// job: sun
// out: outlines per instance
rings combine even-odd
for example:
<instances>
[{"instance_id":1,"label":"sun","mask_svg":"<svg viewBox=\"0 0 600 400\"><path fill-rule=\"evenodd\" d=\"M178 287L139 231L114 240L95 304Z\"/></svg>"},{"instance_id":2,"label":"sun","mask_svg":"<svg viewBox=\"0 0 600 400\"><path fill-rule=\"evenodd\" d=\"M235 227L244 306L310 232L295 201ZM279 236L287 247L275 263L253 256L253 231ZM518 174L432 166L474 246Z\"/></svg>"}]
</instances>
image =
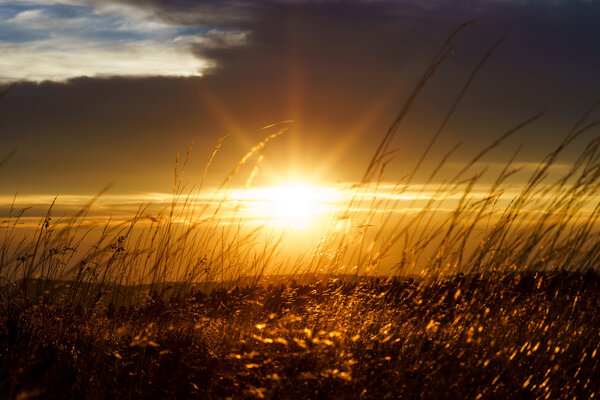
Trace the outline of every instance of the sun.
<instances>
[{"instance_id":1,"label":"sun","mask_svg":"<svg viewBox=\"0 0 600 400\"><path fill-rule=\"evenodd\" d=\"M244 200L247 205L244 212L250 218L262 223L297 229L305 228L313 223L319 218L336 209L335 203L340 196L336 188L315 185L299 181L290 181L279 185L273 186L249 189L244 194Z\"/></svg>"}]
</instances>

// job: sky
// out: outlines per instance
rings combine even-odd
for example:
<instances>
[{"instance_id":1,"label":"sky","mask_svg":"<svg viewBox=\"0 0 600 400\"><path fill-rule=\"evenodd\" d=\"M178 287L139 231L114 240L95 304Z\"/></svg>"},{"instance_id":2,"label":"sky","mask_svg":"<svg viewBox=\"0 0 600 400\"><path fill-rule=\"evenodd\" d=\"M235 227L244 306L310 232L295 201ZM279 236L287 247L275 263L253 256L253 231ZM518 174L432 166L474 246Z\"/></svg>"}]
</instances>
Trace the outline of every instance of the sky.
<instances>
[{"instance_id":1,"label":"sky","mask_svg":"<svg viewBox=\"0 0 600 400\"><path fill-rule=\"evenodd\" d=\"M481 68L425 162L425 171L459 142L462 147L448 159L448 167L462 165L499 135L542 110L548 113L480 161L486 166L501 166L520 145L519 162L531 167L553 148L588 106L600 96L600 2L565 0L542 1L478 0L392 1L214 0L210 1L112 0L0 0L0 86L11 89L0 101L0 159L15 149L13 156L0 167L0 195L89 195L112 183L112 194L161 193L171 189L177 151L182 160L193 142L186 178L193 184L199 182L216 142L227 135L209 171L207 183L218 184L252 146L282 128L285 132L267 144L260 173L262 179L275 181L302 178L324 182L351 182L360 179L379 142L445 38L460 23L476 18L478 22L462 31L455 41L453 55L438 69L399 128L391 147L398 150L384 177L391 182L409 173L478 62L497 39L505 38ZM560 161L568 166L570 152ZM598 129L588 132L588 138L598 135Z\"/></svg>"}]
</instances>

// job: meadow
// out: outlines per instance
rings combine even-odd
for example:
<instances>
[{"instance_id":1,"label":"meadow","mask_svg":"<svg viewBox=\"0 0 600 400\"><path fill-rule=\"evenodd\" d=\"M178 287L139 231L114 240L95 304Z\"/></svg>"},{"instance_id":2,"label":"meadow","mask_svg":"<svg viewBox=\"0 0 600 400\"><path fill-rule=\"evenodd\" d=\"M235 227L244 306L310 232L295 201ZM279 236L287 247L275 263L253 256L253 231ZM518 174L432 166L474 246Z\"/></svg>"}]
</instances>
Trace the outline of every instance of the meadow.
<instances>
[{"instance_id":1,"label":"meadow","mask_svg":"<svg viewBox=\"0 0 600 400\"><path fill-rule=\"evenodd\" d=\"M599 355L600 339L600 276L597 270L600 253L598 222L599 136L580 143L599 123L590 119L599 103L585 110L556 147L527 172L516 161L518 149L492 179L485 166L485 156L543 116L537 113L507 129L446 179L438 179L456 148L451 149L431 170L422 172L424 162L479 71L500 43L494 43L474 68L413 170L390 186L385 175L394 156L391 146L402 122L433 75L452 54L454 40L471 22L459 26L445 41L388 130L362 176L307 250L293 258L285 254L287 233L266 224L247 224L243 199L231 199L235 178L249 168L244 187L250 191L268 143L285 133L285 124L271 126L267 137L251 149L207 197L204 182L223 141L217 142L201 179L190 183L184 174L190 155L176 162L171 201L162 211L142 203L130 217L91 224L90 220L103 191L74 213L57 215L54 202L24 236L20 227L28 210L10 205L0 231L0 397L17 399L42 398L476 398L593 398L600 393ZM558 160L574 143L583 149L567 168L555 168ZM517 192L509 188L511 180L525 173ZM416 185L417 173L427 177Z\"/></svg>"}]
</instances>

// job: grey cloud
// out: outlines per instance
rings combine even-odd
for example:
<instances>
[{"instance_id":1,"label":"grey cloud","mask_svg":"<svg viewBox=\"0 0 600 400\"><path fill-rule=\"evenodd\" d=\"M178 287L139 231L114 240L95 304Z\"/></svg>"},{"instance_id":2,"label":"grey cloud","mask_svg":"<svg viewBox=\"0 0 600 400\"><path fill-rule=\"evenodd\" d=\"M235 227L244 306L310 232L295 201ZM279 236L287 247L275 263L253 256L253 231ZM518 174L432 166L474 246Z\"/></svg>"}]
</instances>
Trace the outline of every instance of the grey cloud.
<instances>
[{"instance_id":1,"label":"grey cloud","mask_svg":"<svg viewBox=\"0 0 600 400\"><path fill-rule=\"evenodd\" d=\"M522 153L525 160L533 160L560 136L585 108L600 94L599 12L597 2L530 3L457 1L379 1L375 2L191 1L139 0L127 3L165 23L218 28L208 35L218 45L200 45L195 50L200 58L214 60L215 66L202 78L102 79L75 79L67 85L23 85L4 99L0 109L0 131L7 132L5 143L20 149L11 166L3 166L4 187L15 187L20 168L28 174L29 181L90 191L118 176L117 188L159 190L169 185L173 154L194 139L200 165L218 138L230 132L234 137L224 147L240 154L267 134L259 127L282 120L296 120L289 132L267 149L265 167L275 171L295 168L326 170L326 178L351 180L359 176L376 144L441 42L453 27L469 18L479 18L479 23L463 33L456 42L456 53L432 80L403 126L395 146L399 148L397 162L389 174L400 177L431 135L474 65L492 42L507 33L507 39L482 70L452 120L432 157L444 153L445 145L465 141L463 159L507 129L541 109L551 109L551 115L514 140L537 144ZM232 158L217 159L214 172L229 172ZM68 172L78 163L87 180ZM243 46L219 46L237 37ZM492 154L501 161L507 151ZM85 156L91 147L95 154Z\"/></svg>"}]
</instances>

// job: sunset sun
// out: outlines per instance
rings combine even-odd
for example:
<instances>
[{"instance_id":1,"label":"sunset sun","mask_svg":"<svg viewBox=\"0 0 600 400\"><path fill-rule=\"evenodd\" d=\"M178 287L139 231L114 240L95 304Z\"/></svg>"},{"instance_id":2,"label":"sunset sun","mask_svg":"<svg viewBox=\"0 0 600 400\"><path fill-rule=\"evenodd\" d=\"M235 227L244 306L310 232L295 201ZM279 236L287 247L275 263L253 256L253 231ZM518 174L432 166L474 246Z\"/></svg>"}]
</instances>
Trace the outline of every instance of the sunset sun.
<instances>
[{"instance_id":1,"label":"sunset sun","mask_svg":"<svg viewBox=\"0 0 600 400\"><path fill-rule=\"evenodd\" d=\"M330 187L319 186L299 181L290 181L278 185L251 189L238 197L246 203L245 217L261 222L288 228L299 229L307 227L320 217L336 209L335 202L341 196L337 189Z\"/></svg>"}]
</instances>

